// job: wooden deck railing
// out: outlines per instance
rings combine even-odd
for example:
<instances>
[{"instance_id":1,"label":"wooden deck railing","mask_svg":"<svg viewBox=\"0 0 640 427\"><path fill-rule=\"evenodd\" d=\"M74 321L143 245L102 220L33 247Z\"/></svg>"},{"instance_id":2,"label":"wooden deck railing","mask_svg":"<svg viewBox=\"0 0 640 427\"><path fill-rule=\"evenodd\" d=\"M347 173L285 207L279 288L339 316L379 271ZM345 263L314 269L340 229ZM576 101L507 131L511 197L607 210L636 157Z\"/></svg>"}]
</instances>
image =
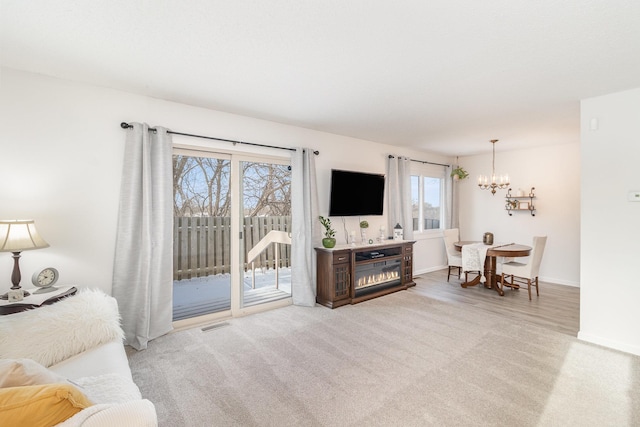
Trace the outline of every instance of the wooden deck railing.
<instances>
[{"instance_id":1,"label":"wooden deck railing","mask_svg":"<svg viewBox=\"0 0 640 427\"><path fill-rule=\"evenodd\" d=\"M255 259L258 257L271 247L273 248L274 258L274 265L280 266L279 255L280 250L279 249L283 244L290 246L291 244L291 233L283 231L271 230L249 251L246 259L247 263L251 263L251 288L255 290ZM275 275L275 286L277 290L279 286L279 269L274 267Z\"/></svg>"},{"instance_id":2,"label":"wooden deck railing","mask_svg":"<svg viewBox=\"0 0 640 427\"><path fill-rule=\"evenodd\" d=\"M179 280L218 274L230 273L230 249L231 233L229 217L174 217L174 237L173 280ZM251 268L246 261L248 257L248 252L265 236L272 230L291 232L291 216L270 216L268 217L245 217L242 229L244 241L244 271ZM279 253L278 260L279 267L290 267L291 245L276 243L267 248L254 259L253 263L255 268L274 268L276 261L276 246Z\"/></svg>"}]
</instances>

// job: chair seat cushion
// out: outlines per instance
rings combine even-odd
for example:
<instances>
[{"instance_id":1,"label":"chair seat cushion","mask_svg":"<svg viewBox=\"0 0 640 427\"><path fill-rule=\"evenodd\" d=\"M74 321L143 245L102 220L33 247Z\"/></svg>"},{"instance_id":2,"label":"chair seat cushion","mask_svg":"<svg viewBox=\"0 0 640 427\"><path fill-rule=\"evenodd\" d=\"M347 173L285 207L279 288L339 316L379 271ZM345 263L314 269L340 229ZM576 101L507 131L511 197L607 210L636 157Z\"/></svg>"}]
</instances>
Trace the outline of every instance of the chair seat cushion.
<instances>
[{"instance_id":1,"label":"chair seat cushion","mask_svg":"<svg viewBox=\"0 0 640 427\"><path fill-rule=\"evenodd\" d=\"M462 267L462 260L461 256L449 256L448 261L448 265L451 266L458 267Z\"/></svg>"},{"instance_id":2,"label":"chair seat cushion","mask_svg":"<svg viewBox=\"0 0 640 427\"><path fill-rule=\"evenodd\" d=\"M528 265L523 263L515 262L502 263L502 274L516 275L516 276L525 274L525 272L527 269Z\"/></svg>"},{"instance_id":3,"label":"chair seat cushion","mask_svg":"<svg viewBox=\"0 0 640 427\"><path fill-rule=\"evenodd\" d=\"M527 265L527 264L522 263L514 261L510 261L512 262L507 262L503 263L503 266L516 267L523 267Z\"/></svg>"}]
</instances>

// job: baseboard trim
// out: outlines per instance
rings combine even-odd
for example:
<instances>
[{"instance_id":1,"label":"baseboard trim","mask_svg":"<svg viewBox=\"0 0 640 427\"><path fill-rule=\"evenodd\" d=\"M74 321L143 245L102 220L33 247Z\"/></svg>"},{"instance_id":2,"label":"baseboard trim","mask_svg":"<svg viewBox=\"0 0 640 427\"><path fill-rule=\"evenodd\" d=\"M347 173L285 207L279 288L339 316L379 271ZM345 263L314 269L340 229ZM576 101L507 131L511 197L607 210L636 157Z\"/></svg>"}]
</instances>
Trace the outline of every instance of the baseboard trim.
<instances>
[{"instance_id":1,"label":"baseboard trim","mask_svg":"<svg viewBox=\"0 0 640 427\"><path fill-rule=\"evenodd\" d=\"M579 331L577 337L580 340L612 349L617 350L635 355L640 356L640 346L635 345L631 345L612 340L599 336Z\"/></svg>"},{"instance_id":2,"label":"baseboard trim","mask_svg":"<svg viewBox=\"0 0 640 427\"><path fill-rule=\"evenodd\" d=\"M443 266L439 266L427 268L426 269L416 270L413 271L413 276L415 277L421 275L419 274L423 274L441 270L446 268L449 266L445 265Z\"/></svg>"},{"instance_id":3,"label":"baseboard trim","mask_svg":"<svg viewBox=\"0 0 640 427\"><path fill-rule=\"evenodd\" d=\"M568 286L575 287L580 287L579 282L569 281L555 278L539 276L539 280L542 282ZM414 277L423 274L445 269L449 266L444 265L442 266L437 266L418 270L414 270L413 275Z\"/></svg>"},{"instance_id":4,"label":"baseboard trim","mask_svg":"<svg viewBox=\"0 0 640 427\"><path fill-rule=\"evenodd\" d=\"M576 287L580 287L580 286L579 282L576 282L559 279L555 278L539 276L539 281L550 283L562 285Z\"/></svg>"}]
</instances>

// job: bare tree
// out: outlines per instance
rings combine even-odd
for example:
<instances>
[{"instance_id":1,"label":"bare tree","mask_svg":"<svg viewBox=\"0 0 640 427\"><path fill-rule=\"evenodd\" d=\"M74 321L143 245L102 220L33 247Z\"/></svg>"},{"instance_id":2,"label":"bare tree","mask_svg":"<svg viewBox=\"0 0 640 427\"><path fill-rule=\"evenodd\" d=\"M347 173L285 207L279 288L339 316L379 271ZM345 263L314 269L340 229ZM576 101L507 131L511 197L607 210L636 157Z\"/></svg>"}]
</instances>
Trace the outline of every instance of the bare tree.
<instances>
[{"instance_id":1,"label":"bare tree","mask_svg":"<svg viewBox=\"0 0 640 427\"><path fill-rule=\"evenodd\" d=\"M173 159L174 165L174 216L228 216L230 207L229 181L230 177L230 164L229 160L176 155Z\"/></svg>"},{"instance_id":2,"label":"bare tree","mask_svg":"<svg viewBox=\"0 0 640 427\"><path fill-rule=\"evenodd\" d=\"M173 157L174 171L174 216L230 216L230 160L177 155ZM289 166L269 163L242 162L242 199L244 210L244 216L291 216L291 174Z\"/></svg>"},{"instance_id":3,"label":"bare tree","mask_svg":"<svg viewBox=\"0 0 640 427\"><path fill-rule=\"evenodd\" d=\"M244 174L244 195L243 199L246 216L290 216L290 193L291 175L289 166L267 163L245 163Z\"/></svg>"}]
</instances>

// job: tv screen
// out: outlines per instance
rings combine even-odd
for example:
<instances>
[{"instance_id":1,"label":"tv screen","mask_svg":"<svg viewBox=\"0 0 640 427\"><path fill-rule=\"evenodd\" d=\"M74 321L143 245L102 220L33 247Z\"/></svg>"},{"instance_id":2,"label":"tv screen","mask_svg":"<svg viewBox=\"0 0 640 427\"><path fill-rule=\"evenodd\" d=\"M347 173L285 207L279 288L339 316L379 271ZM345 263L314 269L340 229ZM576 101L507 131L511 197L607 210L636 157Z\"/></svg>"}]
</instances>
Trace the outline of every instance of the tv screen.
<instances>
[{"instance_id":1,"label":"tv screen","mask_svg":"<svg viewBox=\"0 0 640 427\"><path fill-rule=\"evenodd\" d=\"M372 215L383 215L384 192L385 176L380 174L374 174L332 169L329 216L349 216Z\"/></svg>"}]
</instances>

